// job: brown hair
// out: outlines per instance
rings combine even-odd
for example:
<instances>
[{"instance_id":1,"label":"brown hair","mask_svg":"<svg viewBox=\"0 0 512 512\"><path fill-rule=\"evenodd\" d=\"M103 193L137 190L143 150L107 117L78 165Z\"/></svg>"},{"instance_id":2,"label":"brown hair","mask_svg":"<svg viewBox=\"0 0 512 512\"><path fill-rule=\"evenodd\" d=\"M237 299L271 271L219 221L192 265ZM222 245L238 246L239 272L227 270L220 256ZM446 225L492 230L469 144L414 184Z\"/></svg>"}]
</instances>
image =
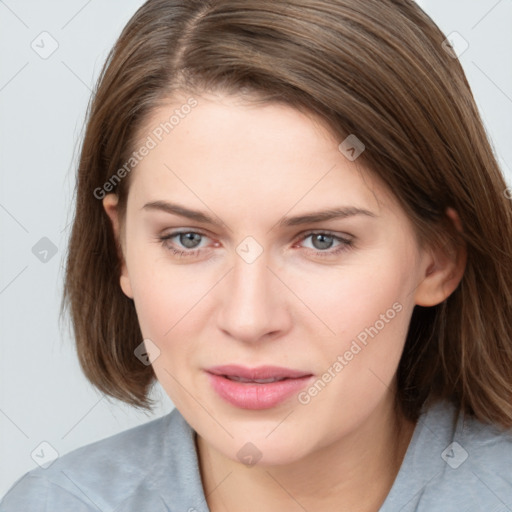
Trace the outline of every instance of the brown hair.
<instances>
[{"instance_id":1,"label":"brown hair","mask_svg":"<svg viewBox=\"0 0 512 512\"><path fill-rule=\"evenodd\" d=\"M459 60L443 48L445 37L438 27L412 0L149 0L137 11L123 31L103 67L91 104L78 168L76 210L70 242L63 304L69 307L81 365L88 379L105 393L139 407L149 407L148 391L155 378L151 365L146 367L133 355L142 338L133 302L122 293L119 283L120 269L119 247L97 192L125 164L143 125L153 111L176 92L222 91L237 94L244 88L263 101L278 101L321 116L341 142L349 134L354 134L367 146L360 160L392 190L416 228L420 243L465 243L468 263L458 288L444 301L435 307L415 307L398 371L398 401L408 418L416 419L426 399L452 399L463 411L486 421L512 428L512 214L504 182ZM130 180L130 174L115 185L123 217ZM444 213L449 205L459 213L464 233L454 232Z\"/></svg>"}]
</instances>

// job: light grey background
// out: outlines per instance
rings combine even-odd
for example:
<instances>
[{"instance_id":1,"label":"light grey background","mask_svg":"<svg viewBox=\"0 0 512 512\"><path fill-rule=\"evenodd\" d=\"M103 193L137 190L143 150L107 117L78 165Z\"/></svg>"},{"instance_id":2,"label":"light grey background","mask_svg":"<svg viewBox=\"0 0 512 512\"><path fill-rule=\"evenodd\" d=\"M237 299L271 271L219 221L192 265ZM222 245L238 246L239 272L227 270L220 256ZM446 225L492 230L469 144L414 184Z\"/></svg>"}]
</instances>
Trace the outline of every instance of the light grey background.
<instances>
[{"instance_id":1,"label":"light grey background","mask_svg":"<svg viewBox=\"0 0 512 512\"><path fill-rule=\"evenodd\" d=\"M109 50L126 22L143 2L139 0L78 0L58 1L0 0L0 39L1 51L0 80L0 335L0 497L25 472L36 466L37 454L54 450L61 455L75 448L147 421L171 410L173 405L158 385L154 395L160 398L160 405L152 415L146 415L124 405L106 400L87 382L80 371L69 331L59 326L59 311L65 253L72 208L71 204L77 151L90 92ZM457 31L469 46L460 56L497 155L510 185L512 177L512 0L424 0L419 2L447 35ZM48 238L58 251L52 258L47 242L39 242L44 237ZM58 47L50 56L46 55L56 43Z\"/></svg>"}]
</instances>

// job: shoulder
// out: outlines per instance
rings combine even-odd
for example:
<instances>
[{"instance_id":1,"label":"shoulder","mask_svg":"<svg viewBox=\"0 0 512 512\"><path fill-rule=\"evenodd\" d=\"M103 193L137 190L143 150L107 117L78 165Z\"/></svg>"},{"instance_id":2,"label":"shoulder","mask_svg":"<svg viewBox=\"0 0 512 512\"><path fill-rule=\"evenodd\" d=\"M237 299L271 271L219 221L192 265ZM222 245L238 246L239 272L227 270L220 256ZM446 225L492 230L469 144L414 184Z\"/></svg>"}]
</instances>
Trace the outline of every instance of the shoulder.
<instances>
[{"instance_id":1,"label":"shoulder","mask_svg":"<svg viewBox=\"0 0 512 512\"><path fill-rule=\"evenodd\" d=\"M447 443L440 455L446 466L453 470L464 467L464 471L478 470L484 467L488 470L500 473L506 477L508 485L512 485L512 429L507 430L497 425L482 422L472 415L462 414L455 405L447 401L440 401L430 406L422 417L423 436L418 441L418 447L426 450L434 437L440 446Z\"/></svg>"},{"instance_id":2,"label":"shoulder","mask_svg":"<svg viewBox=\"0 0 512 512\"><path fill-rule=\"evenodd\" d=\"M386 512L397 507L403 512L412 511L418 512L442 508L447 511L491 510L495 512L507 512L512 509L512 430L505 430L494 425L484 423L472 416L463 415L453 403L446 401L439 401L424 408L397 477L390 493L381 511Z\"/></svg>"},{"instance_id":3,"label":"shoulder","mask_svg":"<svg viewBox=\"0 0 512 512\"><path fill-rule=\"evenodd\" d=\"M163 468L172 469L172 464L168 461L179 459L182 451L191 447L192 431L178 411L175 409L165 416L107 438L79 448L58 458L47 469L37 468L27 473L16 482L0 503L0 512L10 512L16 510L37 511L50 510L55 511L72 509L76 511L103 510L110 510L134 494L135 489L154 486Z\"/></svg>"}]
</instances>

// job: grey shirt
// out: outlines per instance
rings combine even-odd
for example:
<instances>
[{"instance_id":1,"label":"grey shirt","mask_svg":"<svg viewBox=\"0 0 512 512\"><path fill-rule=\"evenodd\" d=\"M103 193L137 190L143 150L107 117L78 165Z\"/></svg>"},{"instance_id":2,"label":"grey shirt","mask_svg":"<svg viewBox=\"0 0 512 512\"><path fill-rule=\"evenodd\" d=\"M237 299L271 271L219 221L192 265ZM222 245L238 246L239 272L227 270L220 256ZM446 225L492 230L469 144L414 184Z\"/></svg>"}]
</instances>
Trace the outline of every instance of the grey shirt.
<instances>
[{"instance_id":1,"label":"grey shirt","mask_svg":"<svg viewBox=\"0 0 512 512\"><path fill-rule=\"evenodd\" d=\"M175 408L168 415L73 451L57 459L46 469L36 468L19 479L0 503L0 512L90 512L99 510L105 512L208 512L200 475L194 440L195 433ZM512 432L506 432L468 417L464 419L449 402L440 402L423 409L399 472L387 497L379 512L400 512L453 511L512 512Z\"/></svg>"}]
</instances>

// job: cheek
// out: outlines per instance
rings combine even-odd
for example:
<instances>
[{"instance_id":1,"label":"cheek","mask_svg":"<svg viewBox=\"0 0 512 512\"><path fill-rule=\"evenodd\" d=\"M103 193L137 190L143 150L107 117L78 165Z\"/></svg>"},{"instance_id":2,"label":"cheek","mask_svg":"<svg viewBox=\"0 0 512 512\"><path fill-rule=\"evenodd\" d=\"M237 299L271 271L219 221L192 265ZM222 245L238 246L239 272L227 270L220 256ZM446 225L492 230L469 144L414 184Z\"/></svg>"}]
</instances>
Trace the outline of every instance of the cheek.
<instances>
[{"instance_id":1,"label":"cheek","mask_svg":"<svg viewBox=\"0 0 512 512\"><path fill-rule=\"evenodd\" d=\"M207 279L198 277L196 269L192 265L182 264L172 259L158 241L148 240L148 235L141 230L133 229L131 241L127 248L126 259L129 277L140 327L144 337L163 341L176 329L187 323L187 316L193 315L194 304L204 295L208 284Z\"/></svg>"},{"instance_id":2,"label":"cheek","mask_svg":"<svg viewBox=\"0 0 512 512\"><path fill-rule=\"evenodd\" d=\"M336 332L329 338L322 338L317 345L310 344L306 349L311 355L309 360L317 362L316 369L317 379L297 397L305 417L314 417L316 422L325 426L326 440L335 440L344 432L349 432L365 421L394 388L394 378L401 356L414 304L408 298L408 279L398 280L394 278L381 279L378 284L372 279L344 280L338 287L334 286L332 297L325 297L322 318Z\"/></svg>"},{"instance_id":3,"label":"cheek","mask_svg":"<svg viewBox=\"0 0 512 512\"><path fill-rule=\"evenodd\" d=\"M406 266L389 251L381 251L354 264L335 268L323 269L321 273L309 276L290 275L296 294L309 309L304 318L312 318L311 311L318 317L315 324L318 334L332 340L333 345L354 338L361 332L360 339L364 342L365 332L376 325L379 332L389 331L391 326L401 332L407 324L407 315L401 313L410 307L412 301L413 275L411 264ZM308 320L307 325L313 326L313 320Z\"/></svg>"},{"instance_id":4,"label":"cheek","mask_svg":"<svg viewBox=\"0 0 512 512\"><path fill-rule=\"evenodd\" d=\"M197 337L195 329L200 330L197 314L200 310L200 300L204 293L204 282L191 272L184 270L185 266L174 265L163 257L139 254L131 270L130 276L134 293L134 302L140 327L144 338L149 338L159 348L159 356L151 363L156 376L175 406L183 412L188 411L191 406L182 386L191 389L190 376L186 364L193 361L197 347L194 341Z\"/></svg>"},{"instance_id":5,"label":"cheek","mask_svg":"<svg viewBox=\"0 0 512 512\"><path fill-rule=\"evenodd\" d=\"M194 316L194 306L205 293L205 283L187 272L182 272L162 262L153 261L146 268L142 268L132 278L132 286L134 294L134 300L141 329L145 336L152 337L165 343L176 331L189 327L190 318Z\"/></svg>"},{"instance_id":6,"label":"cheek","mask_svg":"<svg viewBox=\"0 0 512 512\"><path fill-rule=\"evenodd\" d=\"M320 287L317 280L312 280L303 286L300 292L307 296L311 309L319 312L319 316L325 325L329 326L331 332L322 338L319 345L310 347L317 360L322 362L318 369L320 373L327 372L335 376L328 386L331 391L325 395L332 393L346 403L353 401L354 408L364 400L373 400L390 386L401 356L414 304L412 292L414 271L411 264L414 260L412 254L408 266L390 250L380 252L373 262L368 261L356 268L340 268L337 279L330 279L324 288Z\"/></svg>"}]
</instances>

